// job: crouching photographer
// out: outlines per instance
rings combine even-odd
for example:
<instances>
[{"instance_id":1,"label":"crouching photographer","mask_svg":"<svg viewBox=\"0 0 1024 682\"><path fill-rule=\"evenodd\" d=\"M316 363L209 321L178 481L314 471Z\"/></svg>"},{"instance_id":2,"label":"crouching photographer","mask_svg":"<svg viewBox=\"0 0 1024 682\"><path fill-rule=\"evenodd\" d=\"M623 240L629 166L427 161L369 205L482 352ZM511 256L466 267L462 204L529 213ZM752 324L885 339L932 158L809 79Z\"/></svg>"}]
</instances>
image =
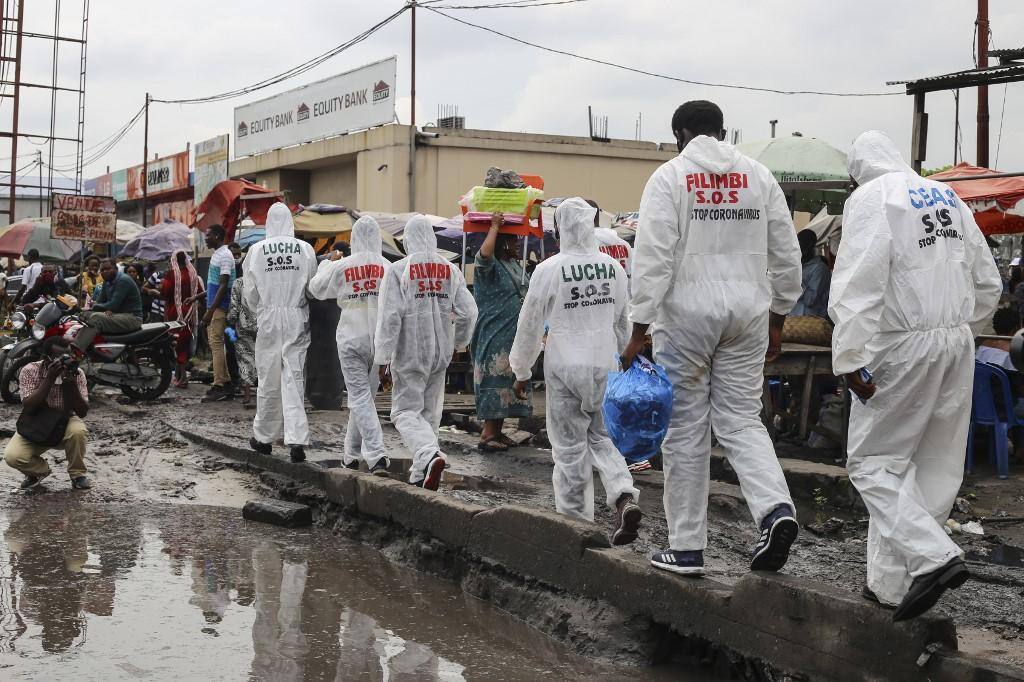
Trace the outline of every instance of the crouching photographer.
<instances>
[{"instance_id":1,"label":"crouching photographer","mask_svg":"<svg viewBox=\"0 0 1024 682\"><path fill-rule=\"evenodd\" d=\"M17 431L3 452L6 464L26 475L20 487L24 491L36 486L51 473L50 465L42 456L46 451L59 447L64 449L72 487L76 489L89 489L92 483L86 475L85 456L88 433L83 418L88 414L88 398L86 376L71 356L69 343L61 337L50 337L42 345L43 358L39 361L25 365L19 377L20 392L23 399L23 411L17 422Z\"/></svg>"}]
</instances>

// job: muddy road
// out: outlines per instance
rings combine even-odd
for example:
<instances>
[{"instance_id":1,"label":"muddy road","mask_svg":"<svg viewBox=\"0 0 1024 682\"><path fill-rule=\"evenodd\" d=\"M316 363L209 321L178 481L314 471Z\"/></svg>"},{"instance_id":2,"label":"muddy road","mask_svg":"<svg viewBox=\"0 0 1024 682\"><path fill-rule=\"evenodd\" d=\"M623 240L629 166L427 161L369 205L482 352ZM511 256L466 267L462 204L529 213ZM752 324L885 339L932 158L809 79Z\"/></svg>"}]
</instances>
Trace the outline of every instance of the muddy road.
<instances>
[{"instance_id":1,"label":"muddy road","mask_svg":"<svg viewBox=\"0 0 1024 682\"><path fill-rule=\"evenodd\" d=\"M235 403L199 404L201 389L197 385L187 392L173 391L173 400L141 405L122 405L111 397L97 399L88 421L91 433L88 462L96 487L86 494L89 504L127 505L142 514L157 513L168 505L212 505L238 509L247 499L267 493L254 476L236 470L232 462L183 439L176 429L183 429L242 447L249 437L252 412ZM946 597L936 609L956 621L962 651L1024 666L1024 561L1022 524L986 524L984 536L954 535L967 552L974 578L966 587ZM481 505L516 503L553 509L550 453L538 448L519 448L508 454L484 454L474 450L475 437L447 430L441 435L451 456L442 493ZM836 517L842 526L822 535L803 531L785 571L842 587L858 594L865 579L864 550L867 529L866 514L834 507L821 497L813 502L798 502L798 515L804 526ZM719 482L712 484L710 507L710 543L705 555L709 572L723 582L733 582L746 572L756 535L737 486ZM639 540L626 550L645 556L666 545L666 527L662 509L660 472L649 472L636 476L646 520ZM982 479L966 485L963 493L974 495L969 513L954 515L962 520L1024 506L1024 486L993 485ZM336 466L344 438L345 412L310 412L313 445L308 450L310 459ZM394 475L400 476L408 458L393 428L385 426L385 439L395 452ZM66 478L59 475L48 480L53 500L77 500L66 487ZM17 485L17 473L0 466L0 485L9 490ZM12 428L17 411L0 407L0 424ZM6 495L0 508L16 510L23 503L19 495ZM612 515L599 504L597 523L610 528ZM797 498L814 499L813 491L794 491ZM286 458L286 449L277 446L274 453Z\"/></svg>"}]
</instances>

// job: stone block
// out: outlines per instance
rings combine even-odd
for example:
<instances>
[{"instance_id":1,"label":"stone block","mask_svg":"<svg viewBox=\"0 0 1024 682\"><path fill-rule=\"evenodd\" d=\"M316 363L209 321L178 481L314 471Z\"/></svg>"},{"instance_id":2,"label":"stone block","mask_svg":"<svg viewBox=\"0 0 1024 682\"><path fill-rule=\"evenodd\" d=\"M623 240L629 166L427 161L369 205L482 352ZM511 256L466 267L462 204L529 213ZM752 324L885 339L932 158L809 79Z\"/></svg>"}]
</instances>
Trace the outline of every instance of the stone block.
<instances>
[{"instance_id":1,"label":"stone block","mask_svg":"<svg viewBox=\"0 0 1024 682\"><path fill-rule=\"evenodd\" d=\"M454 549L462 549L468 546L472 518L483 511L483 507L462 502L439 493L425 490L401 481L361 474L357 479L357 508L360 513L389 521L410 529L426 532Z\"/></svg>"},{"instance_id":2,"label":"stone block","mask_svg":"<svg viewBox=\"0 0 1024 682\"><path fill-rule=\"evenodd\" d=\"M671 626L680 634L706 636L728 625L728 604L731 590L729 586L709 578L695 579L669 573L652 567L647 558L638 556L626 548L613 548L606 549L589 548L584 551L582 566L575 585L564 585L587 597L607 602L628 613L649 617L656 622Z\"/></svg>"},{"instance_id":3,"label":"stone block","mask_svg":"<svg viewBox=\"0 0 1024 682\"><path fill-rule=\"evenodd\" d=\"M589 548L606 548L611 546L605 534L594 524L580 521L549 511L530 508L518 505L505 505L481 512L473 516L468 550L473 554L500 564L513 573L536 578L553 586L570 589L577 583L583 569L584 552Z\"/></svg>"},{"instance_id":4,"label":"stone block","mask_svg":"<svg viewBox=\"0 0 1024 682\"><path fill-rule=\"evenodd\" d=\"M328 499L332 503L340 505L347 510L353 510L357 508L357 480L361 477L358 472L344 468L328 469L322 473L321 480Z\"/></svg>"},{"instance_id":5,"label":"stone block","mask_svg":"<svg viewBox=\"0 0 1024 682\"><path fill-rule=\"evenodd\" d=\"M309 526L312 522L312 515L311 510L308 506L279 500L250 500L243 506L243 516L246 520L255 521L291 528Z\"/></svg>"},{"instance_id":6,"label":"stone block","mask_svg":"<svg viewBox=\"0 0 1024 682\"><path fill-rule=\"evenodd\" d=\"M883 609L845 590L803 578L783 574L749 573L734 586L728 617L739 625L732 633L723 632L723 643L740 652L766 659L783 669L805 672L813 678L848 680L869 678L908 679L918 676L917 659L931 641L955 650L957 643L955 628L948 618L927 615L904 623L892 623L892 611Z\"/></svg>"}]
</instances>

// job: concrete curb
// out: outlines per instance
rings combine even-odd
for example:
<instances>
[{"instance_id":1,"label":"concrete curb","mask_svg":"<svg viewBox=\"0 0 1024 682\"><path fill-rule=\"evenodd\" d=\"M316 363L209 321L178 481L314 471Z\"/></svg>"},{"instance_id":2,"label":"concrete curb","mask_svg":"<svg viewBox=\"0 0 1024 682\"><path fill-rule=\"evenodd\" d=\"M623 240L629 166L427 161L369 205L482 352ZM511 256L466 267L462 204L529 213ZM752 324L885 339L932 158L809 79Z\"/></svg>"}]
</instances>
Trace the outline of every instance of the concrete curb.
<instances>
[{"instance_id":1,"label":"concrete curb","mask_svg":"<svg viewBox=\"0 0 1024 682\"><path fill-rule=\"evenodd\" d=\"M167 424L185 438L252 467L286 476L322 490L328 500L350 514L371 518L432 536L468 560L498 565L510 573L540 582L553 589L610 604L623 611L668 626L683 636L701 637L748 658L764 661L781 670L829 680L898 679L965 680L1024 680L1024 671L959 654L955 627L949 618L927 616L902 624L891 623L891 614L830 585L782 574L749 573L731 587L710 579L690 580L656 570L638 556L610 548L605 534L596 525L569 519L553 512L515 505L486 508L420 489L401 482L344 469L323 470L310 463L294 464L280 457L266 456ZM941 646L920 668L917 661L931 643Z\"/></svg>"}]
</instances>

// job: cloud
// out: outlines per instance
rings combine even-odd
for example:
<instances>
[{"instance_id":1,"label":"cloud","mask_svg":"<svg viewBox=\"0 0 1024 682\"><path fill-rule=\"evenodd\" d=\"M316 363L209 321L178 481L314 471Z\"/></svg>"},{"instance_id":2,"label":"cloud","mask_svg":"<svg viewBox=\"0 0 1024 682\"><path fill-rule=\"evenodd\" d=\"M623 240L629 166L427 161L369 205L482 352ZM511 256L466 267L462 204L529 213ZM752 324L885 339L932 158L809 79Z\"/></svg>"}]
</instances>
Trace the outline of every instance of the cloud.
<instances>
[{"instance_id":1,"label":"cloud","mask_svg":"<svg viewBox=\"0 0 1024 682\"><path fill-rule=\"evenodd\" d=\"M719 2L700 12L681 0L593 0L584 3L533 9L450 12L456 16L552 47L690 79L781 88L903 92L883 85L886 80L922 77L971 67L974 3L938 0L926 4L871 0L846 3L794 0L783 3ZM544 52L452 22L421 8L418 13L417 120L431 121L439 104L457 104L469 127L577 135L587 134L586 105L609 118L609 133L616 137L633 138L638 114L643 113L645 140L668 141L671 111L686 99L709 98L723 106L729 128L741 129L744 141L768 136L768 120L778 118L781 135L797 130L845 148L862 129L879 127L890 132L905 152L909 150L912 99L903 95L878 98L835 98L766 94L682 84L587 63ZM107 0L92 4L85 144L94 144L114 131L141 106L145 92L169 98L210 94L258 81L320 53L354 35L401 6L403 0L305 0L284 6L269 0L180 0L170 3ZM395 54L399 60L398 90L402 121L408 118L410 25L408 13L365 42L301 77L238 100L197 106L153 105L150 124L150 150L165 155L231 128L233 107ZM953 96L944 92L929 95L930 131L927 167L953 161ZM1024 167L1023 83L1009 85L999 165L1006 170ZM995 0L991 8L994 43L999 47L1024 46L1024 3ZM141 124L111 154L88 167L86 177L141 162ZM960 111L964 155L974 160L975 92L962 92ZM994 160L1004 90L991 87L992 155Z\"/></svg>"}]
</instances>

